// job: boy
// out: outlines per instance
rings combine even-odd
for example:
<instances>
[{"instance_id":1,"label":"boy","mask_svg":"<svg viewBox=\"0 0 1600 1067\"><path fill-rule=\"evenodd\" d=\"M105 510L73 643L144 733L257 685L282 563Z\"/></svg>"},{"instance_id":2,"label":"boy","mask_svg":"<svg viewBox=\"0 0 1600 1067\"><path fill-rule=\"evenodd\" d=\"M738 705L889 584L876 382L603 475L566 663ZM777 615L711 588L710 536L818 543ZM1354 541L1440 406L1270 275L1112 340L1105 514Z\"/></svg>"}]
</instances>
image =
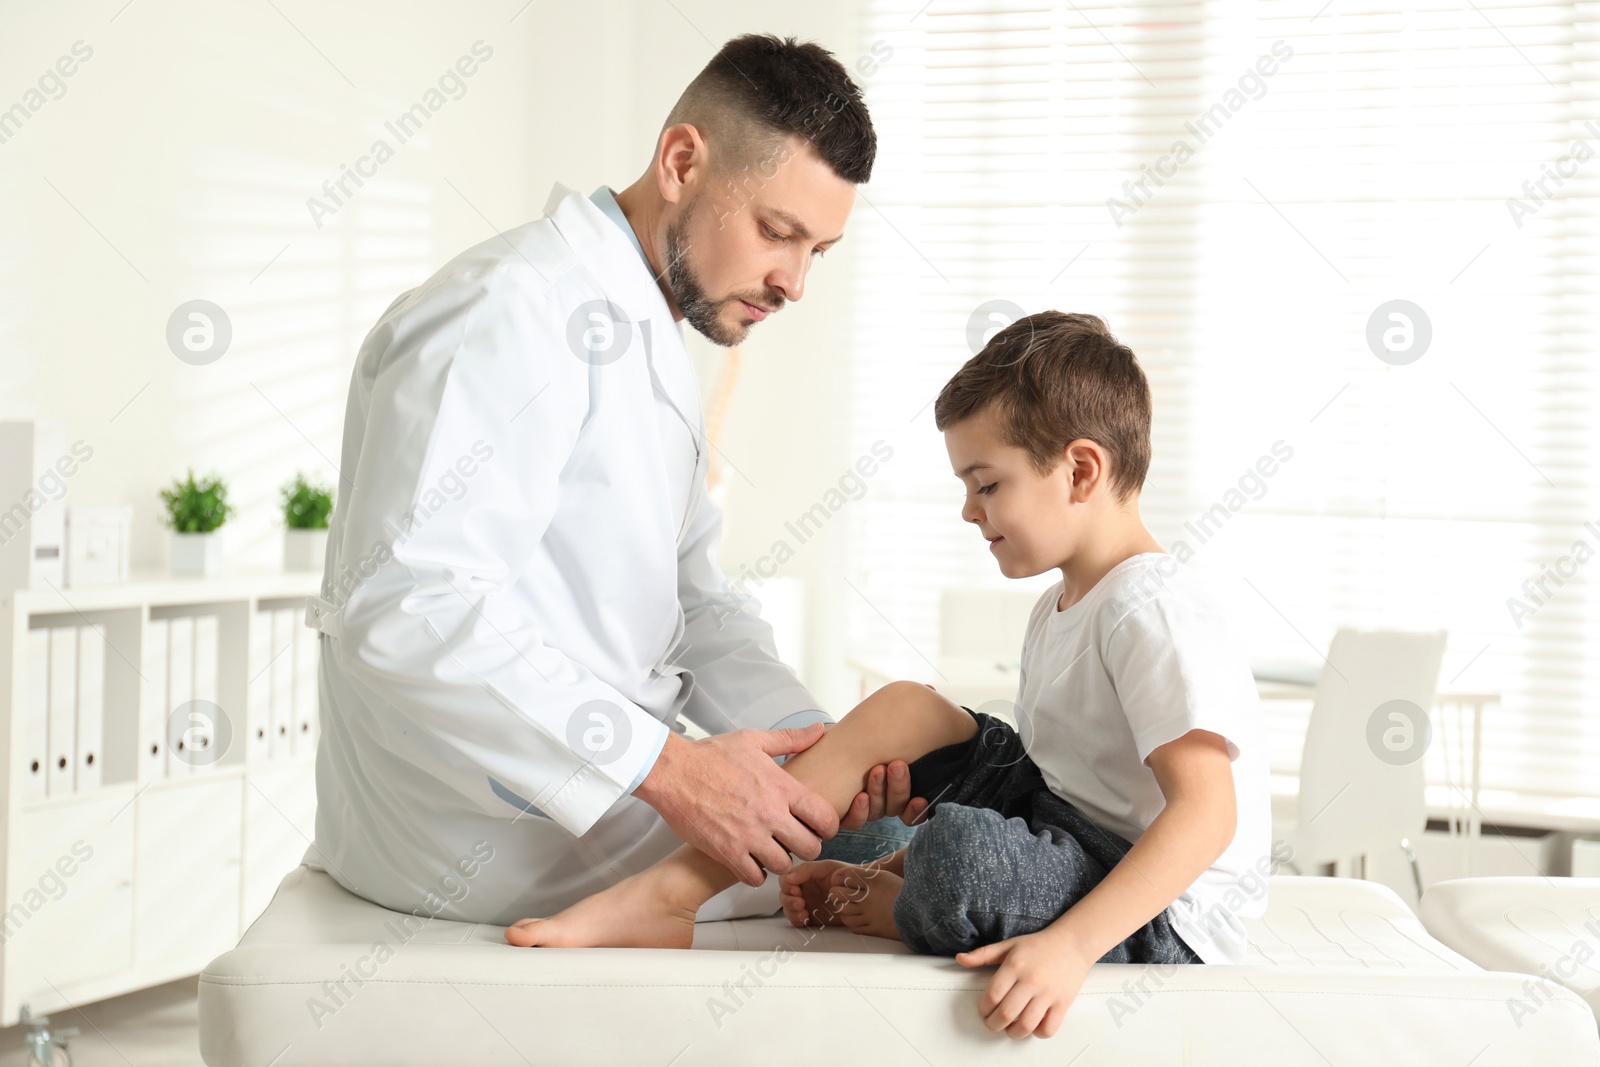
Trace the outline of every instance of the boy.
<instances>
[{"instance_id":1,"label":"boy","mask_svg":"<svg viewBox=\"0 0 1600 1067\"><path fill-rule=\"evenodd\" d=\"M908 846L874 869L827 862L801 864L780 879L784 909L792 924L842 924L860 933L899 938L918 952L953 955L965 966L999 965L978 1007L990 1030L1053 1037L1092 963L1240 963L1246 950L1242 920L1264 912L1270 815L1259 705L1247 664L1228 641L1218 611L1143 526L1137 505L1150 457L1150 390L1136 359L1094 316L1045 311L1004 329L943 388L934 416L967 494L962 517L980 528L1005 575L1016 579L1059 568L1062 577L1034 607L1024 644L1017 730L989 716L961 709L923 686L896 682L872 695L785 767L845 812L871 768L897 757L911 760L912 794L928 801L927 820ZM721 863L686 846L661 863L547 920L523 920L505 932L512 945L690 945L695 908L733 880Z\"/></svg>"}]
</instances>

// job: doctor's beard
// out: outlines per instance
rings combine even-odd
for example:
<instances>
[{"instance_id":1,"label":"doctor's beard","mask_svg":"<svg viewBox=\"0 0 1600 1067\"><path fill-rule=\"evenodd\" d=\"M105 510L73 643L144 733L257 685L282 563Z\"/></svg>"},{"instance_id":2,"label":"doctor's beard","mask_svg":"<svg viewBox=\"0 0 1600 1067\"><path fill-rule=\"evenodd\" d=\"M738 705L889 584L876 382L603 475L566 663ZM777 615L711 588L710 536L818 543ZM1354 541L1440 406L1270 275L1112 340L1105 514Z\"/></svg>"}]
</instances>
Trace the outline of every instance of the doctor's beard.
<instances>
[{"instance_id":1,"label":"doctor's beard","mask_svg":"<svg viewBox=\"0 0 1600 1067\"><path fill-rule=\"evenodd\" d=\"M731 326L722 321L720 314L724 307L737 304L742 298L731 296L719 301L709 300L700 281L688 261L688 242L685 235L688 221L694 214L700 200L697 196L690 203L677 221L667 228L667 277L669 289L677 306L691 326L714 343L723 347L731 347L743 341L749 332L749 325ZM761 294L754 297L749 301L778 311L785 301L783 295L767 289Z\"/></svg>"}]
</instances>

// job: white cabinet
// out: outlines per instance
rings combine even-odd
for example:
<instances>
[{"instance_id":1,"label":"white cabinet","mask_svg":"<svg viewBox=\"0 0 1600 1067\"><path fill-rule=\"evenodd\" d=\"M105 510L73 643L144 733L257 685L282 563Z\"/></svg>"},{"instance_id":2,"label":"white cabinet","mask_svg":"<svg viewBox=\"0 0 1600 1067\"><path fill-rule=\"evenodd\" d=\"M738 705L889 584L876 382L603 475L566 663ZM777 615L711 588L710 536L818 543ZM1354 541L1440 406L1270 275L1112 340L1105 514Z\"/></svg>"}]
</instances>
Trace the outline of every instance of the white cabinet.
<instances>
[{"instance_id":1,"label":"white cabinet","mask_svg":"<svg viewBox=\"0 0 1600 1067\"><path fill-rule=\"evenodd\" d=\"M295 760L267 767L251 776L250 787L244 797L244 892L243 923L246 928L262 913L286 872L298 866L314 837L316 806L314 761Z\"/></svg>"},{"instance_id":2,"label":"white cabinet","mask_svg":"<svg viewBox=\"0 0 1600 1067\"><path fill-rule=\"evenodd\" d=\"M19 832L9 853L4 953L4 980L7 997L23 1002L56 1002L57 991L71 999L85 982L129 971L132 960L133 859L136 821L130 805L131 789L119 795L65 802L23 813L14 825Z\"/></svg>"},{"instance_id":3,"label":"white cabinet","mask_svg":"<svg viewBox=\"0 0 1600 1067\"><path fill-rule=\"evenodd\" d=\"M315 827L316 635L302 627L304 597L318 591L316 574L264 573L189 579L160 578L61 591L53 588L0 591L0 810L0 922L0 1028L16 1024L22 1004L43 1015L196 973L233 944L304 854Z\"/></svg>"},{"instance_id":4,"label":"white cabinet","mask_svg":"<svg viewBox=\"0 0 1600 1067\"><path fill-rule=\"evenodd\" d=\"M142 970L175 977L198 972L207 962L236 944L240 934L243 803L244 778L236 774L183 785L165 785L151 788L141 796L134 873L138 889L134 919L134 961Z\"/></svg>"}]
</instances>

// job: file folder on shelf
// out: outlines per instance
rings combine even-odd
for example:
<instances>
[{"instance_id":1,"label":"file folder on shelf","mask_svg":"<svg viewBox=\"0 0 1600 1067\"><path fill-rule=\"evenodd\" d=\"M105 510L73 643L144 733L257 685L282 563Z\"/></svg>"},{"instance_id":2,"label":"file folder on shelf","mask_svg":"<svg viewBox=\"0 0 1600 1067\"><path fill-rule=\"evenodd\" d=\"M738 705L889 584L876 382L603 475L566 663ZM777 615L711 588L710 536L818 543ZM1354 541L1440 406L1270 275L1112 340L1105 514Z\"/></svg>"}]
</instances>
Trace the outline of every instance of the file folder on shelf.
<instances>
[{"instance_id":1,"label":"file folder on shelf","mask_svg":"<svg viewBox=\"0 0 1600 1067\"><path fill-rule=\"evenodd\" d=\"M318 727L318 678L319 632L304 626L291 612L290 621L295 635L294 696L294 717L292 749L296 756L307 756L315 753Z\"/></svg>"},{"instance_id":2,"label":"file folder on shelf","mask_svg":"<svg viewBox=\"0 0 1600 1067\"><path fill-rule=\"evenodd\" d=\"M291 732L294 725L294 656L295 613L292 609L279 609L272 610L272 656L270 702L271 755L273 759L288 759L292 752Z\"/></svg>"},{"instance_id":3,"label":"file folder on shelf","mask_svg":"<svg viewBox=\"0 0 1600 1067\"><path fill-rule=\"evenodd\" d=\"M185 707L193 698L194 666L194 616L177 616L169 619L169 635L167 693L163 717L167 741L166 771L169 777L189 777L191 768L189 748L195 734Z\"/></svg>"},{"instance_id":4,"label":"file folder on shelf","mask_svg":"<svg viewBox=\"0 0 1600 1067\"><path fill-rule=\"evenodd\" d=\"M107 648L107 639L101 626L91 624L78 627L76 754L77 772L76 789L80 792L98 789L102 783L105 760L103 749L105 698L104 682Z\"/></svg>"},{"instance_id":5,"label":"file folder on shelf","mask_svg":"<svg viewBox=\"0 0 1600 1067\"><path fill-rule=\"evenodd\" d=\"M77 752L76 739L77 627L57 627L51 629L49 647L50 676L49 685L49 763L48 793L51 797L67 795L74 791Z\"/></svg>"},{"instance_id":6,"label":"file folder on shelf","mask_svg":"<svg viewBox=\"0 0 1600 1067\"><path fill-rule=\"evenodd\" d=\"M24 653L20 668L23 674L23 712L22 749L14 768L23 782L22 793L24 800L37 799L47 796L50 759L49 732L50 713L49 694L50 667L49 650L50 632L46 629L29 629L25 634Z\"/></svg>"},{"instance_id":7,"label":"file folder on shelf","mask_svg":"<svg viewBox=\"0 0 1600 1067\"><path fill-rule=\"evenodd\" d=\"M167 619L148 619L143 630L142 669L144 690L140 706L140 746L138 756L138 780L141 785L160 779L166 775L166 714L168 655L170 627Z\"/></svg>"},{"instance_id":8,"label":"file folder on shelf","mask_svg":"<svg viewBox=\"0 0 1600 1067\"><path fill-rule=\"evenodd\" d=\"M218 645L219 621L217 615L200 615L194 617L194 670L193 699L197 704L193 721L198 735L203 735L203 743L200 749L190 754L190 773L206 773L215 768L222 754L216 751L220 728L216 718L225 713L218 705Z\"/></svg>"},{"instance_id":9,"label":"file folder on shelf","mask_svg":"<svg viewBox=\"0 0 1600 1067\"><path fill-rule=\"evenodd\" d=\"M269 759L271 751L271 664L273 656L273 619L271 611L255 610L249 622L248 689L247 717L240 738L247 747L247 761L256 763Z\"/></svg>"}]
</instances>

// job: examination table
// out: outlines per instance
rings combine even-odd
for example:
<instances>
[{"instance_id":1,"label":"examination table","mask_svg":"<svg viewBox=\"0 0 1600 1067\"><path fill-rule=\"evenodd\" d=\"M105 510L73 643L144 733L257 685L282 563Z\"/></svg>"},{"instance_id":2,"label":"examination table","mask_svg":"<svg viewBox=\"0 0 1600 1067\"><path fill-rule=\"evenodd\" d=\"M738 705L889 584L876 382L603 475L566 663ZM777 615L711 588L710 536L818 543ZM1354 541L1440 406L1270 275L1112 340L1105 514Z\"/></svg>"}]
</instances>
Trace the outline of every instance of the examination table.
<instances>
[{"instance_id":1,"label":"examination table","mask_svg":"<svg viewBox=\"0 0 1600 1067\"><path fill-rule=\"evenodd\" d=\"M1095 965L1057 1037L1016 1041L983 1028L975 1006L993 968L968 971L950 959L912 956L899 944L837 930L797 931L779 917L698 924L693 950L521 949L504 944L501 926L418 919L362 901L320 871L303 866L291 872L237 947L214 960L199 977L200 1051L210 1067L479 1067L483 1065L690 1067L694 1065L1019 1064L1067 1067L1187 1065L1523 1067L1600 1067L1600 1037L1588 1005L1576 994L1557 986L1532 1010L1511 1010L1524 995L1524 976L1485 970L1432 937L1394 893L1375 883L1331 878L1274 877L1266 916L1249 924L1253 960L1243 967Z\"/></svg>"}]
</instances>

